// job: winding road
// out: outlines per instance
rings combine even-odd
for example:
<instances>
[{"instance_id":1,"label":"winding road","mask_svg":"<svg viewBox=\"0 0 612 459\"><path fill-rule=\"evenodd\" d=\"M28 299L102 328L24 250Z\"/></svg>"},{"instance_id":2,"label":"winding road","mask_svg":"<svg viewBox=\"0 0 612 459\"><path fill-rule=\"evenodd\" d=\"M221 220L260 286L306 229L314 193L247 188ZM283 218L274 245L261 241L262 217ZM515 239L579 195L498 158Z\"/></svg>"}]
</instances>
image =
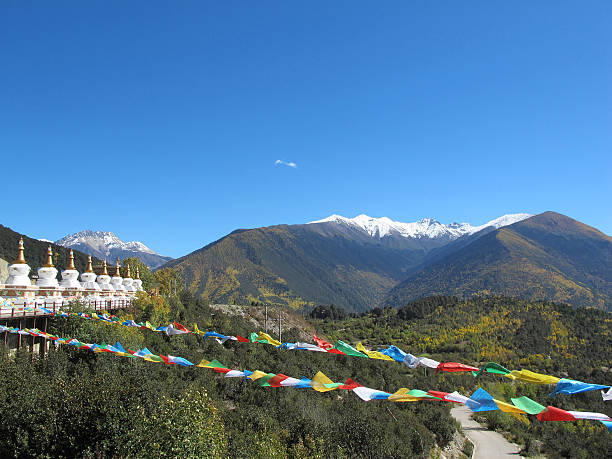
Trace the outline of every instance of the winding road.
<instances>
[{"instance_id":1,"label":"winding road","mask_svg":"<svg viewBox=\"0 0 612 459\"><path fill-rule=\"evenodd\" d=\"M451 409L451 414L461 425L465 435L474 443L474 450L473 459L510 458L518 459L523 456L519 456L520 447L506 440L501 434L487 429L475 421L471 417L472 412L466 406L457 406Z\"/></svg>"}]
</instances>

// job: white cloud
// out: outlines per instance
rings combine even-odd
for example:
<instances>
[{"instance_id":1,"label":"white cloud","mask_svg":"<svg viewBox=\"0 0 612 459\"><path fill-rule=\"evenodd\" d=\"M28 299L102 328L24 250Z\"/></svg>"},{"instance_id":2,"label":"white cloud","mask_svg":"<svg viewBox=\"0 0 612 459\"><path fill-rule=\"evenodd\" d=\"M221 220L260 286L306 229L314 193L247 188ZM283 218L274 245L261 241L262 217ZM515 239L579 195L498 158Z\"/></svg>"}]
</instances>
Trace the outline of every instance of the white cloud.
<instances>
[{"instance_id":1,"label":"white cloud","mask_svg":"<svg viewBox=\"0 0 612 459\"><path fill-rule=\"evenodd\" d=\"M279 159L275 161L276 166L277 165L281 165L293 168L297 168L297 164L293 162L287 162Z\"/></svg>"}]
</instances>

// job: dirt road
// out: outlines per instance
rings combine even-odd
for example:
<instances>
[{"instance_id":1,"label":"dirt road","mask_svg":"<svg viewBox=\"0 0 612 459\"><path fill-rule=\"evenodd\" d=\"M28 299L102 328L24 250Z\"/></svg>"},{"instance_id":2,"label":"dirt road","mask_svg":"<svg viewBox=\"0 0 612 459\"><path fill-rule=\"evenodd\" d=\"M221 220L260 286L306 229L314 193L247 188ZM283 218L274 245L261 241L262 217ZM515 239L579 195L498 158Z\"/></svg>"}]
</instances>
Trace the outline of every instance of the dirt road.
<instances>
[{"instance_id":1,"label":"dirt road","mask_svg":"<svg viewBox=\"0 0 612 459\"><path fill-rule=\"evenodd\" d=\"M500 434L486 429L471 418L472 413L466 406L457 406L451 409L451 415L459 421L465 434L475 445L473 457L475 459L508 458L518 459L522 456L519 455L520 447L508 441Z\"/></svg>"}]
</instances>

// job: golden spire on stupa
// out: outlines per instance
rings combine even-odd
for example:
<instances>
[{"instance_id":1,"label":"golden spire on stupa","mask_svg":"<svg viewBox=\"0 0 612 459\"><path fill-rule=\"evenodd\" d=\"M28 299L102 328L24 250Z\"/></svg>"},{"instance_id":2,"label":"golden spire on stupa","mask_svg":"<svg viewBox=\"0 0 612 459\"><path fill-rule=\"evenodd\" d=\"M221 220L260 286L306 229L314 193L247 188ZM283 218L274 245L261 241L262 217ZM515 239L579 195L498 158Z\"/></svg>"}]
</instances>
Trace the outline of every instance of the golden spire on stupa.
<instances>
[{"instance_id":1,"label":"golden spire on stupa","mask_svg":"<svg viewBox=\"0 0 612 459\"><path fill-rule=\"evenodd\" d=\"M140 267L136 266L136 275L135 279L139 280L140 279L139 274L139 268Z\"/></svg>"},{"instance_id":2,"label":"golden spire on stupa","mask_svg":"<svg viewBox=\"0 0 612 459\"><path fill-rule=\"evenodd\" d=\"M49 244L47 252L47 260L45 265L42 266L46 268L50 268L54 267L53 261L52 258L53 257L52 246Z\"/></svg>"},{"instance_id":3,"label":"golden spire on stupa","mask_svg":"<svg viewBox=\"0 0 612 459\"><path fill-rule=\"evenodd\" d=\"M12 263L15 264L26 264L26 261L24 257L24 248L23 237L21 237L19 242L18 249L18 254L17 259Z\"/></svg>"},{"instance_id":4,"label":"golden spire on stupa","mask_svg":"<svg viewBox=\"0 0 612 459\"><path fill-rule=\"evenodd\" d=\"M127 268L126 276L127 278L131 278L130 267L130 265L128 264L126 264L126 270Z\"/></svg>"},{"instance_id":5,"label":"golden spire on stupa","mask_svg":"<svg viewBox=\"0 0 612 459\"><path fill-rule=\"evenodd\" d=\"M76 270L76 268L74 264L74 256L73 249L70 249L69 265L67 269L68 270Z\"/></svg>"},{"instance_id":6,"label":"golden spire on stupa","mask_svg":"<svg viewBox=\"0 0 612 459\"><path fill-rule=\"evenodd\" d=\"M94 272L92 264L92 258L90 254L88 257L88 262L87 267L85 271L85 272L89 273L93 273Z\"/></svg>"},{"instance_id":7,"label":"golden spire on stupa","mask_svg":"<svg viewBox=\"0 0 612 459\"><path fill-rule=\"evenodd\" d=\"M115 277L121 277L120 270L120 260L121 259L117 258L115 274Z\"/></svg>"},{"instance_id":8,"label":"golden spire on stupa","mask_svg":"<svg viewBox=\"0 0 612 459\"><path fill-rule=\"evenodd\" d=\"M103 268L102 275L108 275L107 264L106 260L103 260Z\"/></svg>"}]
</instances>

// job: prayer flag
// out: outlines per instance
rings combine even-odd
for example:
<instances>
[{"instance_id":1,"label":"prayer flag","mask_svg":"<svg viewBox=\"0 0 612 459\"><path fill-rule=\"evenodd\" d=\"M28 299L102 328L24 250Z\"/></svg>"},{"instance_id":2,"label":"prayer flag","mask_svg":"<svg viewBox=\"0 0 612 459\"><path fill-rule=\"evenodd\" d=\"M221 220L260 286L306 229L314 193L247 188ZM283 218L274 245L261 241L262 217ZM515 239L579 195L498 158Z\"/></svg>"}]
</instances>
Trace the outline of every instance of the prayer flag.
<instances>
[{"instance_id":1,"label":"prayer flag","mask_svg":"<svg viewBox=\"0 0 612 459\"><path fill-rule=\"evenodd\" d=\"M555 384L559 382L560 378L552 376L537 373L527 370L514 370L504 376L514 380L532 383L541 384Z\"/></svg>"},{"instance_id":2,"label":"prayer flag","mask_svg":"<svg viewBox=\"0 0 612 459\"><path fill-rule=\"evenodd\" d=\"M574 394L589 391L603 389L607 389L611 387L609 386L586 383L578 381L562 378L557 384L554 391L551 395L560 394Z\"/></svg>"},{"instance_id":3,"label":"prayer flag","mask_svg":"<svg viewBox=\"0 0 612 459\"><path fill-rule=\"evenodd\" d=\"M334 346L333 345L317 337L315 333L314 335L314 340L317 345L322 348L328 350L332 348Z\"/></svg>"},{"instance_id":4,"label":"prayer flag","mask_svg":"<svg viewBox=\"0 0 612 459\"><path fill-rule=\"evenodd\" d=\"M519 398L511 398L512 403L517 407L527 413L532 415L536 415L540 413L547 408L532 400L525 396L523 396Z\"/></svg>"}]
</instances>

